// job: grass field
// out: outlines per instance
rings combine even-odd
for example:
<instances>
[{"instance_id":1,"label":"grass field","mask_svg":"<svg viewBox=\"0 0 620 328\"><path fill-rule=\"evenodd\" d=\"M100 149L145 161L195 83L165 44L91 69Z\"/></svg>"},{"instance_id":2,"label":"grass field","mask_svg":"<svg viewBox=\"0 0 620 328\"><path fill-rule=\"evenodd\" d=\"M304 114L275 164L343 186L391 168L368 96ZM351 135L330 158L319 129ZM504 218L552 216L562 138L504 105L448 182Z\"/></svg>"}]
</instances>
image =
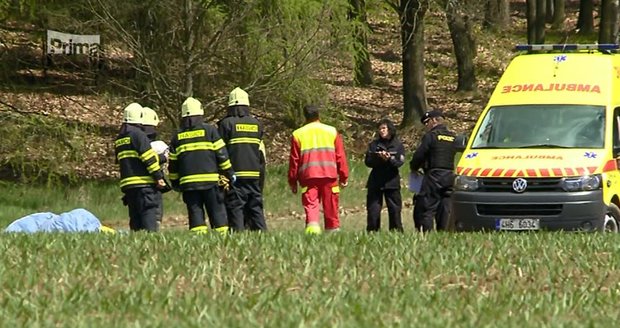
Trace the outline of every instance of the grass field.
<instances>
[{"instance_id":1,"label":"grass field","mask_svg":"<svg viewBox=\"0 0 620 328\"><path fill-rule=\"evenodd\" d=\"M618 236L609 234L520 233L516 234L454 234L436 233L425 235L409 232L404 234L349 232L332 235L310 236L292 232L274 232L267 234L245 234L223 237L216 235L191 235L178 230L156 234L5 235L0 238L0 277L0 326L9 327L65 326L70 327L241 327L256 326L279 327L378 327L390 326L427 327L612 327L620 318L620 262Z\"/></svg>"},{"instance_id":2,"label":"grass field","mask_svg":"<svg viewBox=\"0 0 620 328\"><path fill-rule=\"evenodd\" d=\"M166 194L167 226L159 233L0 235L0 327L254 327L383 327L387 326L428 327L613 327L620 317L620 236L611 234L551 233L506 233L484 234L439 233L421 234L413 232L410 207L403 211L406 233L365 233L365 180L368 171L361 163L353 162L351 166L351 186L342 193L343 233L314 236L304 236L302 210L298 196L291 195L282 177L286 168L281 166L270 168L265 197L265 206L271 231L265 234L248 233L222 237L217 234L195 235L186 232L185 209L177 194ZM126 209L120 203L120 192L114 183L84 184L78 187L50 189L6 183L0 184L0 222L4 226L20 216L41 211L61 212L80 207L88 208L107 224L126 230ZM403 200L410 200L411 195L403 189Z\"/></svg>"}]
</instances>

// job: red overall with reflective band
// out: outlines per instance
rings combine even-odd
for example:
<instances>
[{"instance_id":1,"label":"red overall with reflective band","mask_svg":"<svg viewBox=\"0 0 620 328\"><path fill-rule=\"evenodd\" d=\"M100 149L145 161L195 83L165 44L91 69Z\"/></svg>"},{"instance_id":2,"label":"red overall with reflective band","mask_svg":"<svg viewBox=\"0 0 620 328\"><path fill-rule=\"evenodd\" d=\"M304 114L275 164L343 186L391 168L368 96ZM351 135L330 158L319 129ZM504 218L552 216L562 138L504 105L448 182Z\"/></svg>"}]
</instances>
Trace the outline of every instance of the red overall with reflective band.
<instances>
[{"instance_id":1,"label":"red overall with reflective band","mask_svg":"<svg viewBox=\"0 0 620 328\"><path fill-rule=\"evenodd\" d=\"M323 203L326 229L335 229L339 227L338 208L338 197L339 191L338 182L346 183L348 178L348 167L342 139L334 127L315 121L309 123L294 131L291 140L291 149L289 163L288 181L290 186L296 186L298 182L301 186L302 196L302 202L306 216L306 224L318 224L320 220L319 203Z\"/></svg>"}]
</instances>

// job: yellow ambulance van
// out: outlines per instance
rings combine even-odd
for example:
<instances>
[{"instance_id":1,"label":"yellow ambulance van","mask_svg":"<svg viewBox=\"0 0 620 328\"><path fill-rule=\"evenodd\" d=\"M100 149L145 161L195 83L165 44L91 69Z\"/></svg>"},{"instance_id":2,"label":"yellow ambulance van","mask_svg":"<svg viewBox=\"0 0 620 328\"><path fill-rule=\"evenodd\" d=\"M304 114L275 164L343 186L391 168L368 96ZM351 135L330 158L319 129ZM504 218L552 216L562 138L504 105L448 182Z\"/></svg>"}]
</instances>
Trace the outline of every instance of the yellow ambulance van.
<instances>
[{"instance_id":1,"label":"yellow ambulance van","mask_svg":"<svg viewBox=\"0 0 620 328\"><path fill-rule=\"evenodd\" d=\"M518 46L517 50L526 51L513 58L497 85L468 139L466 147L457 165L454 189L451 198L450 226L457 231L510 230L618 231L620 220L620 56L617 45L534 45Z\"/></svg>"}]
</instances>

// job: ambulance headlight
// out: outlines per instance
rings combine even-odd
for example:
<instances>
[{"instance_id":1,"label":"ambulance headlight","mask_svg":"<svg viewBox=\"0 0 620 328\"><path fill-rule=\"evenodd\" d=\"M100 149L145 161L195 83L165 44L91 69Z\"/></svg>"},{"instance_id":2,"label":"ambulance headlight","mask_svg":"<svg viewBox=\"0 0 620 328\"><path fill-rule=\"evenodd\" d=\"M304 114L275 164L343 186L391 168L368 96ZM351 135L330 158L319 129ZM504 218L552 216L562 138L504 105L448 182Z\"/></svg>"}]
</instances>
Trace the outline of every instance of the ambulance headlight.
<instances>
[{"instance_id":1,"label":"ambulance headlight","mask_svg":"<svg viewBox=\"0 0 620 328\"><path fill-rule=\"evenodd\" d=\"M587 191L599 189L601 188L601 175L586 175L586 176L566 178L563 179L561 183L563 190L568 191Z\"/></svg>"},{"instance_id":2,"label":"ambulance headlight","mask_svg":"<svg viewBox=\"0 0 620 328\"><path fill-rule=\"evenodd\" d=\"M479 187L479 182L477 178L469 176L457 175L455 178L454 185L454 189L460 191L474 191L478 189Z\"/></svg>"}]
</instances>

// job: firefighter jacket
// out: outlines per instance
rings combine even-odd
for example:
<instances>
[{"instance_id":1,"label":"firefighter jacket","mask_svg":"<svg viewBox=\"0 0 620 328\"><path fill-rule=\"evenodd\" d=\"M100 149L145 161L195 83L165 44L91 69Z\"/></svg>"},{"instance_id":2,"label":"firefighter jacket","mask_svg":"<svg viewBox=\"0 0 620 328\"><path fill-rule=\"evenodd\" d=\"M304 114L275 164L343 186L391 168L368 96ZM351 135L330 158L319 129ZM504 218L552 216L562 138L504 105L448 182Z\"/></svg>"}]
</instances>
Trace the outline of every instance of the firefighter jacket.
<instances>
[{"instance_id":1,"label":"firefighter jacket","mask_svg":"<svg viewBox=\"0 0 620 328\"><path fill-rule=\"evenodd\" d=\"M289 160L289 166L288 179L289 185L296 185L297 181L304 187L309 179L324 178L328 178L339 179L340 183L346 183L348 179L348 166L344 149L343 141L341 136L334 127L321 123L317 120L309 123L294 131L291 140L291 148Z\"/></svg>"},{"instance_id":2,"label":"firefighter jacket","mask_svg":"<svg viewBox=\"0 0 620 328\"><path fill-rule=\"evenodd\" d=\"M390 139L375 138L369 145L365 157L365 166L372 168L367 181L367 188L372 189L400 189L400 182L399 167L404 164L405 156L405 152L403 144L397 136L395 127L391 123L388 127L390 131ZM384 161L377 153L381 151L386 151L390 153L390 158Z\"/></svg>"},{"instance_id":3,"label":"firefighter jacket","mask_svg":"<svg viewBox=\"0 0 620 328\"><path fill-rule=\"evenodd\" d=\"M201 119L194 124L185 127L174 135L170 143L169 168L169 177L174 187L178 188L182 191L195 190L203 190L208 189L216 185L218 181L220 172L231 178L234 174L224 142L220 137L215 127L211 125L203 123Z\"/></svg>"},{"instance_id":4,"label":"firefighter jacket","mask_svg":"<svg viewBox=\"0 0 620 328\"><path fill-rule=\"evenodd\" d=\"M416 149L410 162L410 168L412 172L416 171L422 167L426 172L435 169L441 169L454 170L454 162L455 150L454 146L455 134L447 129L442 123L433 128L423 136L419 147Z\"/></svg>"},{"instance_id":5,"label":"firefighter jacket","mask_svg":"<svg viewBox=\"0 0 620 328\"><path fill-rule=\"evenodd\" d=\"M234 172L238 179L251 179L258 180L261 173L261 153L259 149L263 135L263 128L259 121L254 117L250 115L248 106L231 106L228 110L228 116L218 122L218 130L220 135L224 141L233 166Z\"/></svg>"},{"instance_id":6,"label":"firefighter jacket","mask_svg":"<svg viewBox=\"0 0 620 328\"><path fill-rule=\"evenodd\" d=\"M155 186L156 180L163 179L163 174L158 157L154 150L151 148L150 141L145 133L139 127L129 124L124 124L120 132L115 141L115 150L116 160L120 167L121 179L120 184L121 190L150 186Z\"/></svg>"}]
</instances>

